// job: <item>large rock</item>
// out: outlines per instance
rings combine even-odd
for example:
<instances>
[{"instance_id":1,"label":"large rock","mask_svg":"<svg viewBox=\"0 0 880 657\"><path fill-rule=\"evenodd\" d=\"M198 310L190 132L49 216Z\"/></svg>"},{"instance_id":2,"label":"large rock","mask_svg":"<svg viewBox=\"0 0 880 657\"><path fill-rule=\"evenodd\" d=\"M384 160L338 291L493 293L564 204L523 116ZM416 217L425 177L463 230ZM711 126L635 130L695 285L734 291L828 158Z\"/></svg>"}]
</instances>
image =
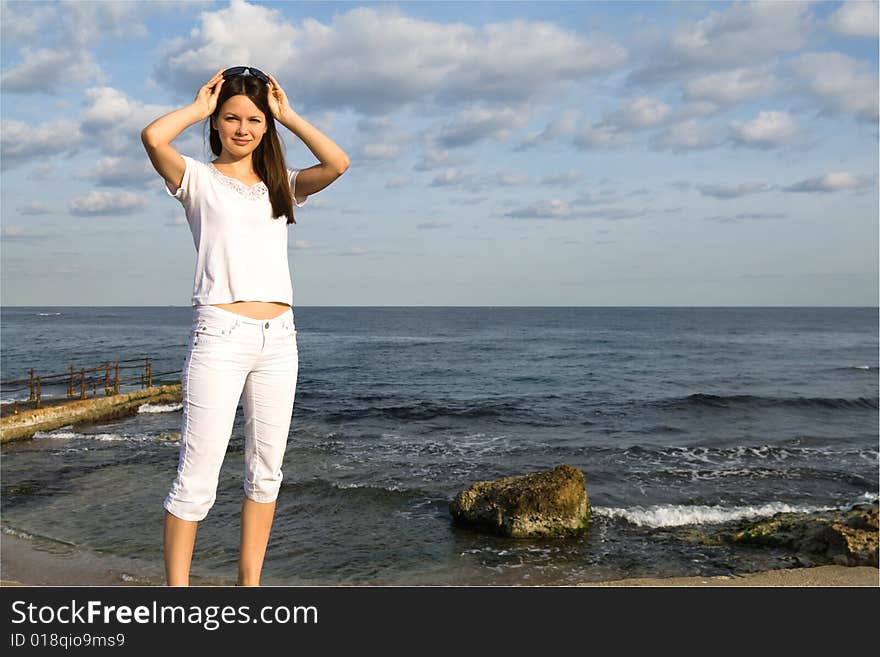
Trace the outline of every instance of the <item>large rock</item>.
<instances>
[{"instance_id":1,"label":"large rock","mask_svg":"<svg viewBox=\"0 0 880 657\"><path fill-rule=\"evenodd\" d=\"M825 511L810 513L778 513L771 517L742 525L727 533L723 538L732 543L780 547L826 560L839 565L856 566L878 566L878 506L876 502L872 504L859 504L848 510Z\"/></svg>"},{"instance_id":2,"label":"large rock","mask_svg":"<svg viewBox=\"0 0 880 657\"><path fill-rule=\"evenodd\" d=\"M738 520L720 525L672 528L672 533L689 542L715 546L725 545L780 548L789 551L800 561L809 565L822 564L833 564L849 566L878 566L878 503L859 504L850 508L810 512L781 512L767 518Z\"/></svg>"},{"instance_id":3,"label":"large rock","mask_svg":"<svg viewBox=\"0 0 880 657\"><path fill-rule=\"evenodd\" d=\"M510 537L530 537L568 535L582 531L588 526L590 515L589 501L585 489L585 480L581 471L569 465L562 464L547 471L507 477L491 481L478 482L458 494L449 506L455 524Z\"/></svg>"}]
</instances>

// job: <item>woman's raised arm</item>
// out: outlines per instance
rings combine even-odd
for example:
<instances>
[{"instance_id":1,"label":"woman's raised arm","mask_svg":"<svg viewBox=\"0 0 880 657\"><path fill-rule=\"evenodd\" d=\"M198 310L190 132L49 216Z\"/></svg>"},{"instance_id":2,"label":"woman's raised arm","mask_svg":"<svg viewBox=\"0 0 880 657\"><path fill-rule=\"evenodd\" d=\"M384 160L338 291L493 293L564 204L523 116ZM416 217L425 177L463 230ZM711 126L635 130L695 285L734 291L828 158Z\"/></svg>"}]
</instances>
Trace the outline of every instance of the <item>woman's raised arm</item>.
<instances>
[{"instance_id":1,"label":"woman's raised arm","mask_svg":"<svg viewBox=\"0 0 880 657\"><path fill-rule=\"evenodd\" d=\"M290 105L286 94L274 77L270 74L268 101L270 109L275 119L300 138L321 163L298 172L296 180L296 196L307 196L315 193L328 186L346 171L350 164L348 156L338 145L293 110Z\"/></svg>"},{"instance_id":2,"label":"woman's raised arm","mask_svg":"<svg viewBox=\"0 0 880 657\"><path fill-rule=\"evenodd\" d=\"M143 129L141 135L142 142L155 169L167 182L176 188L180 186L185 170L185 163L182 156L170 143L186 128L210 116L214 111L223 81L221 68L205 85L200 88L194 101L189 105L171 112L156 119Z\"/></svg>"}]
</instances>

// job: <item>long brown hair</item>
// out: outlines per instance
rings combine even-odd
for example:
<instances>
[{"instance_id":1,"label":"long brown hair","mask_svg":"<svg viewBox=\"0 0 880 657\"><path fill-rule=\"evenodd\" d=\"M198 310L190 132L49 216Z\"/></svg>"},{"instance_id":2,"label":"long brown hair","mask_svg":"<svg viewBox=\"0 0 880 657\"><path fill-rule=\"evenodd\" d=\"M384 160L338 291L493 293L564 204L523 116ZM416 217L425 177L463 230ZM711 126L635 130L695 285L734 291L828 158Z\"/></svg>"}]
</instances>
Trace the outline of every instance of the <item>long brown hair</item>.
<instances>
[{"instance_id":1,"label":"long brown hair","mask_svg":"<svg viewBox=\"0 0 880 657\"><path fill-rule=\"evenodd\" d=\"M296 223L294 216L291 190L282 145L277 133L274 119L268 105L268 93L266 85L256 77L237 75L226 79L222 85L215 110L212 116L207 119L210 147L215 156L219 156L223 150L218 131L212 126L212 119L217 119L224 103L232 96L243 95L249 98L265 116L267 129L260 143L252 154L252 158L254 170L267 187L272 208L273 218L287 217L287 224Z\"/></svg>"}]
</instances>

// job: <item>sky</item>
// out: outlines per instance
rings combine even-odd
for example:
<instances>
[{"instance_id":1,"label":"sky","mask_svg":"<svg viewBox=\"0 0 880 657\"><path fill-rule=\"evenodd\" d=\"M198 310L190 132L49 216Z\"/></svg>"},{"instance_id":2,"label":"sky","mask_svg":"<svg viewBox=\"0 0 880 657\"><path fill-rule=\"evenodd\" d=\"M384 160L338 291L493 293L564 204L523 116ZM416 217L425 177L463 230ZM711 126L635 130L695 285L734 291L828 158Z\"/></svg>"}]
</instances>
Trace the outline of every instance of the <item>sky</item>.
<instances>
[{"instance_id":1,"label":"sky","mask_svg":"<svg viewBox=\"0 0 880 657\"><path fill-rule=\"evenodd\" d=\"M276 75L296 111L337 143L351 158L347 173L296 210L297 224L287 227L295 306L878 306L878 4L874 2L249 2L2 2L0 61L0 305L190 306L196 253L181 205L166 194L140 143L140 130L158 116L191 103L198 88L219 68L249 64ZM203 124L196 124L173 142L181 153L209 162ZM302 141L281 126L289 168L304 169L318 162Z\"/></svg>"}]
</instances>

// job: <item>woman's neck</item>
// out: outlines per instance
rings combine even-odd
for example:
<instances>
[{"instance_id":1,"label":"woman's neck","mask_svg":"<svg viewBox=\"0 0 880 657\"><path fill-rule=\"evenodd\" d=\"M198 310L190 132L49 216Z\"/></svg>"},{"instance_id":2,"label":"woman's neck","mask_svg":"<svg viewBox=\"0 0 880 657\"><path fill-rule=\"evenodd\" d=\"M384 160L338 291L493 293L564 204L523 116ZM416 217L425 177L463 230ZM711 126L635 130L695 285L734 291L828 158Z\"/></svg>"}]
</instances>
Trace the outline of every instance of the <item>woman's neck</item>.
<instances>
[{"instance_id":1,"label":"woman's neck","mask_svg":"<svg viewBox=\"0 0 880 657\"><path fill-rule=\"evenodd\" d=\"M238 159L229 158L226 154L222 153L213 161L213 165L218 165L237 174L244 175L250 175L255 171L251 154Z\"/></svg>"}]
</instances>

